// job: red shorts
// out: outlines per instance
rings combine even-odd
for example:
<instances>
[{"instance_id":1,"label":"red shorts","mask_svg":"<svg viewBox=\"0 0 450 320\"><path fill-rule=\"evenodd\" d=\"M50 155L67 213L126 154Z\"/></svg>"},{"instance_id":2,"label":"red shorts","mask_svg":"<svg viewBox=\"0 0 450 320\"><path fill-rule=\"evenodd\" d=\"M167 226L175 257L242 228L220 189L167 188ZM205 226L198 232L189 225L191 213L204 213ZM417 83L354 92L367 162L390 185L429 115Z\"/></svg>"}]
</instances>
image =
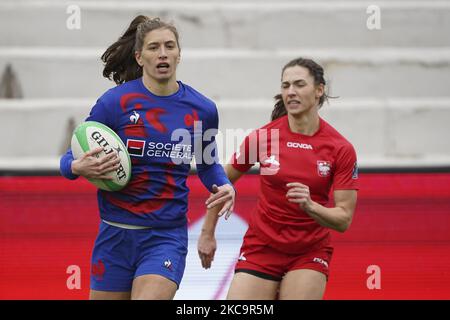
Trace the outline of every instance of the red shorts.
<instances>
[{"instance_id":1,"label":"red shorts","mask_svg":"<svg viewBox=\"0 0 450 320\"><path fill-rule=\"evenodd\" d=\"M328 279L329 271L329 266L334 248L328 244L330 243L315 245L312 249L301 254L287 254L278 250L259 239L253 230L250 227L245 234L243 244L241 248L239 258L235 268L235 272L246 272L262 278L276 281L280 281L287 272L300 269L311 269L323 273Z\"/></svg>"}]
</instances>

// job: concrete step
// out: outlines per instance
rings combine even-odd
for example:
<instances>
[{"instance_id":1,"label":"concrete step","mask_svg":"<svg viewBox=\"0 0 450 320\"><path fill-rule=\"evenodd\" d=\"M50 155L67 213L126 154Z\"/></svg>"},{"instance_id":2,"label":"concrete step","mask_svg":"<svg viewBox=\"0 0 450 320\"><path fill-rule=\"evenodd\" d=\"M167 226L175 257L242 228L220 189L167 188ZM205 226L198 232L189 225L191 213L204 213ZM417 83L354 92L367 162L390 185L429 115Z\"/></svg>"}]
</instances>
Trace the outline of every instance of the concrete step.
<instances>
[{"instance_id":1,"label":"concrete step","mask_svg":"<svg viewBox=\"0 0 450 320\"><path fill-rule=\"evenodd\" d=\"M364 167L395 166L450 166L450 145L446 139L450 134L448 123L450 116L450 98L418 98L412 97L399 99L336 99L321 109L321 115L353 143L357 151L360 165ZM67 144L69 119L73 119L76 125L84 120L96 99L46 99L0 100L0 135L9 138L0 140L0 169L56 169L58 165L58 158ZM219 108L220 126L220 133L217 138L222 163L227 161L242 140L248 130L260 127L268 122L273 104L272 100L221 100L216 102Z\"/></svg>"},{"instance_id":2,"label":"concrete step","mask_svg":"<svg viewBox=\"0 0 450 320\"><path fill-rule=\"evenodd\" d=\"M183 47L247 48L260 49L314 47L368 47L391 46L405 47L450 46L450 1L379 1L375 3L380 7L381 29L372 31L367 28L367 21L373 12L367 13L368 6L374 5L373 1L255 1L180 1L79 1L75 2L55 1L6 1L0 2L0 20L3 26L0 30L1 45L14 46L68 46L96 46L104 48L117 39L126 28L133 17L140 13L157 16L174 21L180 31ZM80 29L69 29L66 23L72 13L67 13L68 5L78 4L80 11Z\"/></svg>"},{"instance_id":3,"label":"concrete step","mask_svg":"<svg viewBox=\"0 0 450 320\"><path fill-rule=\"evenodd\" d=\"M394 48L362 49L353 48L339 49L263 50L241 50L187 49L182 52L182 62L179 67L178 78L186 83L191 85L213 99L270 99L279 89L281 69L286 62L298 56L312 57L324 66L332 94L345 98L383 97L410 97L449 96L448 83L450 83L450 47L445 48L406 48L402 49ZM46 47L35 48L23 47L2 47L0 51L0 70L4 70L6 63L11 63L21 85L24 97L33 98L96 97L115 84L102 77L101 49L58 48Z\"/></svg>"}]
</instances>

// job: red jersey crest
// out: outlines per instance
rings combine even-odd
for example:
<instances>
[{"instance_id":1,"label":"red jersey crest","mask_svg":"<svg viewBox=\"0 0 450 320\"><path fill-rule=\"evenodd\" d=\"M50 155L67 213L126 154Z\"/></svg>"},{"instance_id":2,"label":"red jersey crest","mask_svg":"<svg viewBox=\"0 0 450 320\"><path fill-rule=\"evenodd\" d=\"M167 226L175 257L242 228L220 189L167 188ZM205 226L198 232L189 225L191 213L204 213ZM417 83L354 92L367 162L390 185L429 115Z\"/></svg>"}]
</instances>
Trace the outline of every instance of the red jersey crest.
<instances>
[{"instance_id":1,"label":"red jersey crest","mask_svg":"<svg viewBox=\"0 0 450 320\"><path fill-rule=\"evenodd\" d=\"M324 161L320 160L318 161L317 162L317 169L318 175L322 177L326 177L330 175L331 169L331 162L329 161Z\"/></svg>"}]
</instances>

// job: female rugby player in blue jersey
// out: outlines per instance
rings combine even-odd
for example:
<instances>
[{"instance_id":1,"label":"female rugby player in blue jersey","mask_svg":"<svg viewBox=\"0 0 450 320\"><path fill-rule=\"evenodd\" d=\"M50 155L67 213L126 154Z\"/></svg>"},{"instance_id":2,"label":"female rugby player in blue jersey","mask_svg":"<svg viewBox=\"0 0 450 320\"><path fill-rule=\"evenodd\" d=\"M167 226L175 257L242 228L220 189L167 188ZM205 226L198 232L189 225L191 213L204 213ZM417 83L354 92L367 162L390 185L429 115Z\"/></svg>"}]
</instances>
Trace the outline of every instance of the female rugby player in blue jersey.
<instances>
[{"instance_id":1,"label":"female rugby player in blue jersey","mask_svg":"<svg viewBox=\"0 0 450 320\"><path fill-rule=\"evenodd\" d=\"M176 79L176 71L180 58L179 36L175 27L156 18L152 19L142 15L135 18L122 36L106 50L102 57L105 64L103 75L119 84L105 93L97 100L87 120L100 122L112 128L126 144L132 160L132 179L124 189L116 192L98 191L98 200L101 222L92 255L91 286L90 299L173 299L184 272L187 249L187 200L189 191L186 185L191 159L195 156L199 176L205 187L214 194L209 200L224 205L221 214L233 209L235 192L222 167L218 164L214 138L207 141L194 139L194 131L218 130L218 113L214 103L189 86ZM112 154L99 159L95 156L102 149L96 149L75 160L70 149L61 159L61 173L71 180L79 176L104 179L107 173L118 168L118 157Z\"/></svg>"}]
</instances>

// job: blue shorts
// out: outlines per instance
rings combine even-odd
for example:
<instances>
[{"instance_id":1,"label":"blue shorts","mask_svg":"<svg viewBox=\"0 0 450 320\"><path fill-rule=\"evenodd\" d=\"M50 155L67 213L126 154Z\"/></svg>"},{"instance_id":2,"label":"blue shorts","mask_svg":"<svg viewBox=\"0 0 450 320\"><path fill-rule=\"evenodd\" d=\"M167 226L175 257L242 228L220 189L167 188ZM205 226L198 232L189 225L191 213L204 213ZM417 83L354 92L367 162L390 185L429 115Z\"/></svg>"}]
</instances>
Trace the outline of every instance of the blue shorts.
<instances>
[{"instance_id":1,"label":"blue shorts","mask_svg":"<svg viewBox=\"0 0 450 320\"><path fill-rule=\"evenodd\" d=\"M155 274L160 275L176 283L178 289L184 273L188 244L187 225L181 227L158 229L153 228L136 230L126 229L110 225L102 221L92 254L91 267L91 290L126 292L131 291L134 278L142 275Z\"/></svg>"}]
</instances>

